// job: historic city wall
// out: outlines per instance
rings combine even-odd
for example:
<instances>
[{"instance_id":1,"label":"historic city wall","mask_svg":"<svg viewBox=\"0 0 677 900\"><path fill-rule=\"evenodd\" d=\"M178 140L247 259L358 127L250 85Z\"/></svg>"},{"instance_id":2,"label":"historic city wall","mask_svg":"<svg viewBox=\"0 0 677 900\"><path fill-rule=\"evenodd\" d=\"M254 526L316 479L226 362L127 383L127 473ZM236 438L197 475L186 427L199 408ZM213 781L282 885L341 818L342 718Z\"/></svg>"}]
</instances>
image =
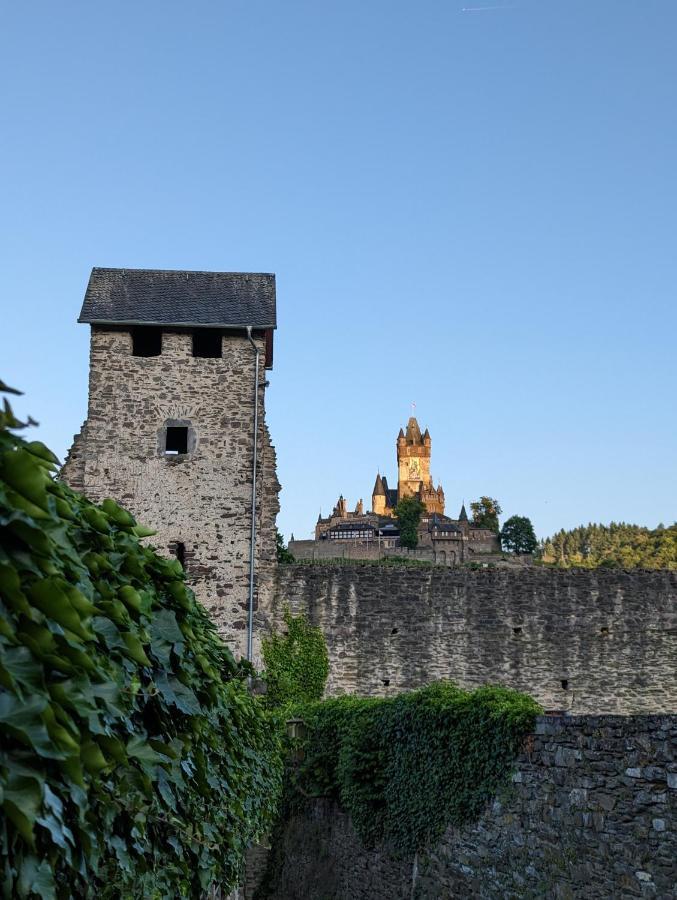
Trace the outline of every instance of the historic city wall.
<instances>
[{"instance_id":1,"label":"historic city wall","mask_svg":"<svg viewBox=\"0 0 677 900\"><path fill-rule=\"evenodd\" d=\"M677 898L677 716L591 717L541 718L517 761L511 783L474 825L449 829L437 847L415 859L395 859L386 848L364 849L345 812L329 801L309 801L304 811L296 814L276 838L266 882L268 887L256 895L261 900L436 900L474 897L489 900L522 900L526 898L555 898L559 900L651 897L666 900ZM254 896L251 881L245 896Z\"/></svg>"},{"instance_id":2,"label":"historic city wall","mask_svg":"<svg viewBox=\"0 0 677 900\"><path fill-rule=\"evenodd\" d=\"M439 542L437 547L424 545L413 549L401 547L392 547L379 546L377 542L367 544L358 542L329 540L294 540L289 542L288 549L296 559L313 561L318 560L328 561L333 559L374 560L390 558L403 558L433 563L437 565L454 566L461 563L461 541ZM480 563L497 562L507 562L507 554L496 553L490 543L474 542L470 551L473 560ZM530 558L525 558L515 564L525 564Z\"/></svg>"},{"instance_id":3,"label":"historic city wall","mask_svg":"<svg viewBox=\"0 0 677 900\"><path fill-rule=\"evenodd\" d=\"M187 579L235 652L246 652L253 445L254 352L244 334L225 334L222 339L222 358L193 358L191 333L163 328L161 356L133 357L130 331L92 327L88 416L62 470L63 480L96 502L111 496L157 533L150 541L165 555L184 544ZM268 608L275 566L275 519L279 508L275 456L264 418L264 341L260 337L260 415L257 518L257 602ZM189 424L191 437L190 453L172 458L164 455L163 434L166 424Z\"/></svg>"},{"instance_id":4,"label":"historic city wall","mask_svg":"<svg viewBox=\"0 0 677 900\"><path fill-rule=\"evenodd\" d=\"M677 573L665 571L559 570L536 567L470 570L461 568L386 566L347 563L279 566L272 608L266 611L267 627L281 628L283 607L288 604L293 612L305 611L325 634L330 654L329 695L350 692L383 697L439 679L451 679L466 687L496 682L531 694L548 710L564 710L574 713L611 713L624 714L677 712Z\"/></svg>"}]
</instances>

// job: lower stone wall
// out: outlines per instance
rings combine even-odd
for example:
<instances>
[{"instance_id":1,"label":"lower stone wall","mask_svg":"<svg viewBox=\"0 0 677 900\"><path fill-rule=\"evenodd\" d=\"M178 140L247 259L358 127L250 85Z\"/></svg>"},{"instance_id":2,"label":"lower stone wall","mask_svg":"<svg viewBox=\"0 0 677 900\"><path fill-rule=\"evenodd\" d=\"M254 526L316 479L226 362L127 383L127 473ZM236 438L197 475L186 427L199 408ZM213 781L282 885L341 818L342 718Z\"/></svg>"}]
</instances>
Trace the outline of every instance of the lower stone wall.
<instances>
[{"instance_id":1,"label":"lower stone wall","mask_svg":"<svg viewBox=\"0 0 677 900\"><path fill-rule=\"evenodd\" d=\"M511 782L474 826L449 829L437 848L415 859L396 859L383 847L368 851L361 845L348 816L330 801L309 801L305 813L291 820L273 848L266 888L259 888L257 900L444 900L448 898L484 898L491 900L534 898L621 900L638 897L677 899L677 716L591 717L540 718L517 763ZM250 881L247 897L255 895Z\"/></svg>"}]
</instances>

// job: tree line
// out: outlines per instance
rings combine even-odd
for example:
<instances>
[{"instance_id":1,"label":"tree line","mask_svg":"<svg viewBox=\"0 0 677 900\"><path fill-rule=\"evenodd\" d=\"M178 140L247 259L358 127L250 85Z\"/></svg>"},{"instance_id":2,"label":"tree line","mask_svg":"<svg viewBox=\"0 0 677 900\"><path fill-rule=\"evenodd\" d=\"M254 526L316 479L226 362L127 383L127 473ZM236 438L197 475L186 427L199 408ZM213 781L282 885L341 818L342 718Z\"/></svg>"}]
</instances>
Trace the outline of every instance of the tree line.
<instances>
[{"instance_id":1,"label":"tree line","mask_svg":"<svg viewBox=\"0 0 677 900\"><path fill-rule=\"evenodd\" d=\"M484 496L470 504L472 525L490 530L498 536L503 550L511 553L532 555L538 561L544 564L565 567L578 566L592 568L603 566L629 568L677 569L677 523L667 527L661 524L655 529L622 522L606 525L593 523L568 530L562 529L554 535L539 542L536 537L531 520L526 516L513 515L500 525L501 506L495 498ZM403 546L414 547L418 544L418 527L424 508L416 498L406 498L399 503L396 512L400 526L400 541Z\"/></svg>"},{"instance_id":2,"label":"tree line","mask_svg":"<svg viewBox=\"0 0 677 900\"><path fill-rule=\"evenodd\" d=\"M612 522L608 525L594 523L568 530L563 529L541 542L539 558L545 563L566 567L578 566L592 568L600 566L630 568L677 569L677 523L667 527L662 524L653 529L633 524Z\"/></svg>"}]
</instances>

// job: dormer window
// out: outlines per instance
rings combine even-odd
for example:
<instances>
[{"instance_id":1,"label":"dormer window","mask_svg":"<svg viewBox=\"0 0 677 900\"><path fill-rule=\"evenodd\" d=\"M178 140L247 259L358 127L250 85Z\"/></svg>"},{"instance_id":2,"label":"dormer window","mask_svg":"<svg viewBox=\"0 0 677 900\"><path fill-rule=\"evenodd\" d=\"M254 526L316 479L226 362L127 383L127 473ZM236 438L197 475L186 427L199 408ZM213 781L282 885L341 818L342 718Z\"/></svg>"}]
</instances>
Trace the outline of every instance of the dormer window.
<instances>
[{"instance_id":1,"label":"dormer window","mask_svg":"<svg viewBox=\"0 0 677 900\"><path fill-rule=\"evenodd\" d=\"M139 326L132 329L131 333L132 339L132 355L140 357L152 357L161 355L162 349L162 331L159 327L145 326Z\"/></svg>"}]
</instances>

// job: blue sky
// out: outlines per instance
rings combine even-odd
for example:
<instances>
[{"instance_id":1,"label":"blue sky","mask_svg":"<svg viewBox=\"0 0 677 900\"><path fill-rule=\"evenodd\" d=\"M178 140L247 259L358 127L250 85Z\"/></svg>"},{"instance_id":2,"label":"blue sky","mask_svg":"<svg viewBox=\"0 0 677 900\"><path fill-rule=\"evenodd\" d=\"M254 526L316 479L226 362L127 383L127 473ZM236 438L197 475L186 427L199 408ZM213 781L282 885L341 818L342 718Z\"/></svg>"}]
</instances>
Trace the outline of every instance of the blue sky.
<instances>
[{"instance_id":1,"label":"blue sky","mask_svg":"<svg viewBox=\"0 0 677 900\"><path fill-rule=\"evenodd\" d=\"M280 529L305 537L342 491L352 503L369 499L377 468L395 480L395 436L412 408L433 436L433 474L445 487L449 513L483 493L498 497L506 514L529 514L539 535L590 521L673 522L677 508L675 395L677 160L677 4L672 0L458 0L305 2L268 0L67 2L42 2L5 4L0 17L0 252L3 304L0 344L2 377L27 392L16 406L41 420L39 436L63 456L86 411L88 329L75 323L91 266L273 271L277 273L279 331L267 404L283 488ZM463 12L464 5L506 8Z\"/></svg>"}]
</instances>

